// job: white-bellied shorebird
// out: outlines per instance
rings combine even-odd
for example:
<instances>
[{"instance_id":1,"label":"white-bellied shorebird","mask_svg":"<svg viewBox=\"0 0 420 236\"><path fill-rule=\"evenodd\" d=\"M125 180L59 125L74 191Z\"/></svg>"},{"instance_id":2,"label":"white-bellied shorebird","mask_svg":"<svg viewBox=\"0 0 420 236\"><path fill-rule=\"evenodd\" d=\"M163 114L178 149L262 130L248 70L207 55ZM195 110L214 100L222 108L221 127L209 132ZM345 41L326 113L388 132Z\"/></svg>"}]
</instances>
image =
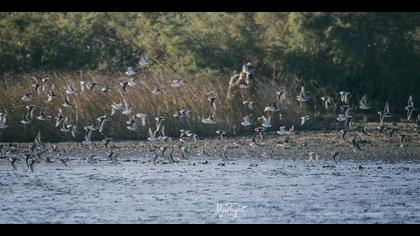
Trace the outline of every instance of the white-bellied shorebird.
<instances>
[{"instance_id":1,"label":"white-bellied shorebird","mask_svg":"<svg viewBox=\"0 0 420 236\"><path fill-rule=\"evenodd\" d=\"M214 113L213 113L207 118L205 118L201 119L201 122L207 124L216 124L216 121L214 117Z\"/></svg>"},{"instance_id":2,"label":"white-bellied shorebird","mask_svg":"<svg viewBox=\"0 0 420 236\"><path fill-rule=\"evenodd\" d=\"M301 119L301 126L303 126L307 121L311 119L309 115L304 115L306 116L302 116Z\"/></svg>"},{"instance_id":3,"label":"white-bellied shorebird","mask_svg":"<svg viewBox=\"0 0 420 236\"><path fill-rule=\"evenodd\" d=\"M32 101L33 97L32 94L28 93L27 93L23 96L22 96L21 100L27 102Z\"/></svg>"},{"instance_id":4,"label":"white-bellied shorebird","mask_svg":"<svg viewBox=\"0 0 420 236\"><path fill-rule=\"evenodd\" d=\"M300 92L297 96L296 98L298 102L302 102L301 103L309 101L309 97L310 98L306 93L304 86L302 86Z\"/></svg>"},{"instance_id":5,"label":"white-bellied shorebird","mask_svg":"<svg viewBox=\"0 0 420 236\"><path fill-rule=\"evenodd\" d=\"M133 67L128 67L125 73L125 74L129 76L133 76L137 74L137 73L134 69Z\"/></svg>"},{"instance_id":6,"label":"white-bellied shorebird","mask_svg":"<svg viewBox=\"0 0 420 236\"><path fill-rule=\"evenodd\" d=\"M368 103L367 98L367 94L364 94L359 102L359 108L363 110L367 110L371 108L371 107Z\"/></svg>"},{"instance_id":7,"label":"white-bellied shorebird","mask_svg":"<svg viewBox=\"0 0 420 236\"><path fill-rule=\"evenodd\" d=\"M340 94L341 102L346 105L349 105L350 102L351 92L344 91L340 91L339 94Z\"/></svg>"},{"instance_id":8,"label":"white-bellied shorebird","mask_svg":"<svg viewBox=\"0 0 420 236\"><path fill-rule=\"evenodd\" d=\"M9 127L7 119L7 113L5 112L0 112L0 129L5 129Z\"/></svg>"},{"instance_id":9,"label":"white-bellied shorebird","mask_svg":"<svg viewBox=\"0 0 420 236\"><path fill-rule=\"evenodd\" d=\"M143 128L146 124L146 120L147 114L143 113L139 113L135 115L137 116L136 117L140 119L142 127L143 125Z\"/></svg>"},{"instance_id":10,"label":"white-bellied shorebird","mask_svg":"<svg viewBox=\"0 0 420 236\"><path fill-rule=\"evenodd\" d=\"M256 102L252 101L251 101L245 100L247 101L243 101L243 105L247 106L249 108L247 109L254 110L254 106Z\"/></svg>"},{"instance_id":11,"label":"white-bellied shorebird","mask_svg":"<svg viewBox=\"0 0 420 236\"><path fill-rule=\"evenodd\" d=\"M406 105L405 109L407 112L407 120L411 120L413 112L414 111L418 109L416 108L415 108L413 100L413 96L411 94L409 97L407 107Z\"/></svg>"},{"instance_id":12,"label":"white-bellied shorebird","mask_svg":"<svg viewBox=\"0 0 420 236\"><path fill-rule=\"evenodd\" d=\"M122 113L124 115L130 115L132 112L132 110L129 106L126 100L124 98L124 105Z\"/></svg>"},{"instance_id":13,"label":"white-bellied shorebird","mask_svg":"<svg viewBox=\"0 0 420 236\"><path fill-rule=\"evenodd\" d=\"M156 96L161 96L162 92L160 88L159 87L155 87L155 88L156 89L152 90L152 94L154 94Z\"/></svg>"},{"instance_id":14,"label":"white-bellied shorebird","mask_svg":"<svg viewBox=\"0 0 420 236\"><path fill-rule=\"evenodd\" d=\"M258 117L258 121L259 121L262 127L266 128L270 128L272 127L271 120L271 116L265 117L264 115L260 117Z\"/></svg>"},{"instance_id":15,"label":"white-bellied shorebird","mask_svg":"<svg viewBox=\"0 0 420 236\"><path fill-rule=\"evenodd\" d=\"M120 83L120 85L123 91L126 93L128 92L127 87L128 89L128 81L124 81Z\"/></svg>"},{"instance_id":16,"label":"white-bellied shorebird","mask_svg":"<svg viewBox=\"0 0 420 236\"><path fill-rule=\"evenodd\" d=\"M252 125L252 123L250 121L250 116L252 115L248 115L244 117L243 118L243 122L241 122L241 125L245 127L248 127Z\"/></svg>"},{"instance_id":17,"label":"white-bellied shorebird","mask_svg":"<svg viewBox=\"0 0 420 236\"><path fill-rule=\"evenodd\" d=\"M321 97L321 100L326 110L329 110L330 107L333 102L331 97L327 96L323 96L325 97Z\"/></svg>"},{"instance_id":18,"label":"white-bellied shorebird","mask_svg":"<svg viewBox=\"0 0 420 236\"><path fill-rule=\"evenodd\" d=\"M111 116L113 116L117 110L122 110L123 108L122 103L119 103L113 102L112 106L111 104L111 110L112 108L111 112Z\"/></svg>"},{"instance_id":19,"label":"white-bellied shorebird","mask_svg":"<svg viewBox=\"0 0 420 236\"><path fill-rule=\"evenodd\" d=\"M183 80L173 80L171 84L171 87L176 88L178 88L182 86Z\"/></svg>"}]
</instances>

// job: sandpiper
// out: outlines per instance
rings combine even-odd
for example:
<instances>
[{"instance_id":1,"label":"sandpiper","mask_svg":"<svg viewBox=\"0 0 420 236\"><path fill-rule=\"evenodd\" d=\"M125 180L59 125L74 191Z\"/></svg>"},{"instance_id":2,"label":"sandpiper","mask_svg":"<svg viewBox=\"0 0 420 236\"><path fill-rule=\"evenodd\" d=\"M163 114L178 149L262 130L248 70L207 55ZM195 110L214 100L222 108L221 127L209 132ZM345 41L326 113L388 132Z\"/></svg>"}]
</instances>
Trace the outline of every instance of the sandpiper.
<instances>
[{"instance_id":1,"label":"sandpiper","mask_svg":"<svg viewBox=\"0 0 420 236\"><path fill-rule=\"evenodd\" d=\"M277 91L276 90L277 100L279 103L283 103L286 98L286 91Z\"/></svg>"},{"instance_id":2,"label":"sandpiper","mask_svg":"<svg viewBox=\"0 0 420 236\"><path fill-rule=\"evenodd\" d=\"M384 108L384 112L383 114L385 118L389 118L393 116L391 115L390 111L390 107L388 102L387 101Z\"/></svg>"},{"instance_id":3,"label":"sandpiper","mask_svg":"<svg viewBox=\"0 0 420 236\"><path fill-rule=\"evenodd\" d=\"M112 110L111 112L111 116L113 116L117 110L121 110L123 109L122 104L123 103L117 103L113 102L113 104L111 106Z\"/></svg>"},{"instance_id":4,"label":"sandpiper","mask_svg":"<svg viewBox=\"0 0 420 236\"><path fill-rule=\"evenodd\" d=\"M127 92L128 85L128 81L124 81L120 83L120 85L123 91L127 93L128 91Z\"/></svg>"},{"instance_id":5,"label":"sandpiper","mask_svg":"<svg viewBox=\"0 0 420 236\"><path fill-rule=\"evenodd\" d=\"M271 122L271 116L265 117L264 115L260 117L258 117L258 121L260 122L262 127L267 128L268 128L272 127Z\"/></svg>"},{"instance_id":6,"label":"sandpiper","mask_svg":"<svg viewBox=\"0 0 420 236\"><path fill-rule=\"evenodd\" d=\"M254 108L253 107L255 103L254 101L250 101L246 100L247 101L243 101L243 105L245 105L249 108L247 109L253 110Z\"/></svg>"},{"instance_id":7,"label":"sandpiper","mask_svg":"<svg viewBox=\"0 0 420 236\"><path fill-rule=\"evenodd\" d=\"M153 89L152 92L155 96L160 96L162 93L161 89L159 87L155 87L154 91Z\"/></svg>"},{"instance_id":8,"label":"sandpiper","mask_svg":"<svg viewBox=\"0 0 420 236\"><path fill-rule=\"evenodd\" d=\"M408 136L404 134L400 134L399 137L400 135L400 148L402 149L405 145L405 141L406 141Z\"/></svg>"},{"instance_id":9,"label":"sandpiper","mask_svg":"<svg viewBox=\"0 0 420 236\"><path fill-rule=\"evenodd\" d=\"M32 94L27 93L20 99L23 101L27 102L32 101Z\"/></svg>"},{"instance_id":10,"label":"sandpiper","mask_svg":"<svg viewBox=\"0 0 420 236\"><path fill-rule=\"evenodd\" d=\"M125 74L129 76L133 76L137 74L137 73L134 69L133 67L128 67L125 73Z\"/></svg>"},{"instance_id":11,"label":"sandpiper","mask_svg":"<svg viewBox=\"0 0 420 236\"><path fill-rule=\"evenodd\" d=\"M264 109L264 112L279 112L280 110L279 104L278 102L274 102L272 105L268 106L267 105Z\"/></svg>"},{"instance_id":12,"label":"sandpiper","mask_svg":"<svg viewBox=\"0 0 420 236\"><path fill-rule=\"evenodd\" d=\"M27 110L27 114L30 119L33 119L34 118L34 114L35 106L33 105L29 105L25 107Z\"/></svg>"},{"instance_id":13,"label":"sandpiper","mask_svg":"<svg viewBox=\"0 0 420 236\"><path fill-rule=\"evenodd\" d=\"M304 86L302 86L299 94L298 94L296 98L298 99L296 100L300 102L304 103L302 102L306 102L308 101L310 97L306 94Z\"/></svg>"},{"instance_id":14,"label":"sandpiper","mask_svg":"<svg viewBox=\"0 0 420 236\"><path fill-rule=\"evenodd\" d=\"M171 87L178 88L182 86L182 84L183 80L173 80L171 84Z\"/></svg>"},{"instance_id":15,"label":"sandpiper","mask_svg":"<svg viewBox=\"0 0 420 236\"><path fill-rule=\"evenodd\" d=\"M164 121L166 120L164 116L157 116L156 118L155 116L156 125L156 129L155 131L156 133L159 132L162 127Z\"/></svg>"},{"instance_id":16,"label":"sandpiper","mask_svg":"<svg viewBox=\"0 0 420 236\"><path fill-rule=\"evenodd\" d=\"M146 124L146 120L147 114L143 113L139 113L135 115L137 116L136 117L140 119L142 127L143 126L147 125Z\"/></svg>"},{"instance_id":17,"label":"sandpiper","mask_svg":"<svg viewBox=\"0 0 420 236\"><path fill-rule=\"evenodd\" d=\"M278 131L276 131L277 134L281 136L287 135L287 133L286 126L281 126Z\"/></svg>"},{"instance_id":18,"label":"sandpiper","mask_svg":"<svg viewBox=\"0 0 420 236\"><path fill-rule=\"evenodd\" d=\"M301 119L301 126L303 126L307 121L311 119L310 116L306 115L307 116L302 116Z\"/></svg>"},{"instance_id":19,"label":"sandpiper","mask_svg":"<svg viewBox=\"0 0 420 236\"><path fill-rule=\"evenodd\" d=\"M7 158L10 162L14 170L17 170L17 163L19 160L18 158L14 157L7 157Z\"/></svg>"},{"instance_id":20,"label":"sandpiper","mask_svg":"<svg viewBox=\"0 0 420 236\"><path fill-rule=\"evenodd\" d=\"M209 104L214 108L212 109L216 110L216 103L217 97L215 96L211 96L213 97L209 97L207 100L211 103Z\"/></svg>"},{"instance_id":21,"label":"sandpiper","mask_svg":"<svg viewBox=\"0 0 420 236\"><path fill-rule=\"evenodd\" d=\"M346 134L350 131L352 130L349 129L343 129L338 132L342 135L343 140L346 141Z\"/></svg>"},{"instance_id":22,"label":"sandpiper","mask_svg":"<svg viewBox=\"0 0 420 236\"><path fill-rule=\"evenodd\" d=\"M327 111L330 107L330 103L331 105L332 103L333 102L331 97L327 96L323 97L321 97L321 100L324 105L324 106Z\"/></svg>"},{"instance_id":23,"label":"sandpiper","mask_svg":"<svg viewBox=\"0 0 420 236\"><path fill-rule=\"evenodd\" d=\"M75 84L68 84L66 88L66 94L69 95L75 95L76 93L76 89L74 85Z\"/></svg>"},{"instance_id":24,"label":"sandpiper","mask_svg":"<svg viewBox=\"0 0 420 236\"><path fill-rule=\"evenodd\" d=\"M131 131L133 131L137 130L137 123L135 119L135 116L133 116L126 122L127 125L127 129Z\"/></svg>"},{"instance_id":25,"label":"sandpiper","mask_svg":"<svg viewBox=\"0 0 420 236\"><path fill-rule=\"evenodd\" d=\"M53 117L51 115L47 115L45 111L46 109L47 108L42 108L44 109L41 109L39 116L36 117L37 120L44 121L49 120Z\"/></svg>"},{"instance_id":26,"label":"sandpiper","mask_svg":"<svg viewBox=\"0 0 420 236\"><path fill-rule=\"evenodd\" d=\"M408 100L408 104L405 108L406 111L407 109L407 120L411 120L413 111L416 110L415 105L414 107L413 97L411 94Z\"/></svg>"},{"instance_id":27,"label":"sandpiper","mask_svg":"<svg viewBox=\"0 0 420 236\"><path fill-rule=\"evenodd\" d=\"M358 149L358 150L362 150L360 147L361 140L355 139L357 138L352 138L350 143L351 145L352 146Z\"/></svg>"},{"instance_id":28,"label":"sandpiper","mask_svg":"<svg viewBox=\"0 0 420 236\"><path fill-rule=\"evenodd\" d=\"M9 127L9 125L7 123L7 114L5 111L4 113L0 112L0 129L5 129Z\"/></svg>"},{"instance_id":29,"label":"sandpiper","mask_svg":"<svg viewBox=\"0 0 420 236\"><path fill-rule=\"evenodd\" d=\"M190 115L192 111L191 109L182 109L178 111L173 115L173 117L181 120L184 119L189 119L190 117Z\"/></svg>"},{"instance_id":30,"label":"sandpiper","mask_svg":"<svg viewBox=\"0 0 420 236\"><path fill-rule=\"evenodd\" d=\"M309 155L309 161L312 161L314 158L317 162L319 159L320 155L319 154L314 152L310 152Z\"/></svg>"},{"instance_id":31,"label":"sandpiper","mask_svg":"<svg viewBox=\"0 0 420 236\"><path fill-rule=\"evenodd\" d=\"M65 99L65 101L63 105L64 107L68 108L72 107L72 102L71 104L69 96L66 96Z\"/></svg>"},{"instance_id":32,"label":"sandpiper","mask_svg":"<svg viewBox=\"0 0 420 236\"><path fill-rule=\"evenodd\" d=\"M202 123L209 124L216 124L216 120L214 118L214 113L212 113L209 117L204 119L204 117L201 121Z\"/></svg>"},{"instance_id":33,"label":"sandpiper","mask_svg":"<svg viewBox=\"0 0 420 236\"><path fill-rule=\"evenodd\" d=\"M244 117L243 118L243 122L241 122L241 125L245 127L248 127L252 125L252 123L250 121L250 116L252 115L248 115Z\"/></svg>"},{"instance_id":34,"label":"sandpiper","mask_svg":"<svg viewBox=\"0 0 420 236\"><path fill-rule=\"evenodd\" d=\"M36 156L32 154L26 153L25 155L24 153L25 159L25 161L28 168L31 172L34 172L34 165L39 162L38 161L36 158Z\"/></svg>"},{"instance_id":35,"label":"sandpiper","mask_svg":"<svg viewBox=\"0 0 420 236\"><path fill-rule=\"evenodd\" d=\"M134 87L138 85L138 79L136 78L131 78L128 80L128 84L127 85L131 87Z\"/></svg>"},{"instance_id":36,"label":"sandpiper","mask_svg":"<svg viewBox=\"0 0 420 236\"><path fill-rule=\"evenodd\" d=\"M34 140L34 144L38 145L42 145L42 140L41 131L38 131L38 132Z\"/></svg>"},{"instance_id":37,"label":"sandpiper","mask_svg":"<svg viewBox=\"0 0 420 236\"><path fill-rule=\"evenodd\" d=\"M130 115L132 112L132 110L129 106L126 100L124 98L124 105L122 113L124 115Z\"/></svg>"},{"instance_id":38,"label":"sandpiper","mask_svg":"<svg viewBox=\"0 0 420 236\"><path fill-rule=\"evenodd\" d=\"M41 95L43 85L42 85L41 81L39 81L36 77L32 76L31 75L32 80L33 78L35 82L32 85L32 86L34 89L37 95Z\"/></svg>"},{"instance_id":39,"label":"sandpiper","mask_svg":"<svg viewBox=\"0 0 420 236\"><path fill-rule=\"evenodd\" d=\"M82 80L81 82L80 80L80 88L83 93L85 89L86 86L87 88L87 82Z\"/></svg>"},{"instance_id":40,"label":"sandpiper","mask_svg":"<svg viewBox=\"0 0 420 236\"><path fill-rule=\"evenodd\" d=\"M112 151L111 150L109 145L113 139L108 137L104 137L106 138L101 141L105 144L104 145L108 152Z\"/></svg>"},{"instance_id":41,"label":"sandpiper","mask_svg":"<svg viewBox=\"0 0 420 236\"><path fill-rule=\"evenodd\" d=\"M32 120L31 120L29 115L27 113L20 122L22 123L20 124L27 125L28 125L32 123Z\"/></svg>"},{"instance_id":42,"label":"sandpiper","mask_svg":"<svg viewBox=\"0 0 420 236\"><path fill-rule=\"evenodd\" d=\"M107 153L107 156L113 164L119 163L118 162L117 160L118 154L114 153L116 152L110 151Z\"/></svg>"},{"instance_id":43,"label":"sandpiper","mask_svg":"<svg viewBox=\"0 0 420 236\"><path fill-rule=\"evenodd\" d=\"M58 127L61 123L63 120L64 122L65 117L63 112L61 108L60 107L57 115L55 118L56 120L56 125L54 126Z\"/></svg>"},{"instance_id":44,"label":"sandpiper","mask_svg":"<svg viewBox=\"0 0 420 236\"><path fill-rule=\"evenodd\" d=\"M367 94L364 94L359 102L359 108L363 110L367 110L371 108L368 104L367 99Z\"/></svg>"},{"instance_id":45,"label":"sandpiper","mask_svg":"<svg viewBox=\"0 0 420 236\"><path fill-rule=\"evenodd\" d=\"M149 65L149 62L145 55L141 55L141 57L139 61L139 65L141 66L145 66Z\"/></svg>"},{"instance_id":46,"label":"sandpiper","mask_svg":"<svg viewBox=\"0 0 420 236\"><path fill-rule=\"evenodd\" d=\"M97 120L99 123L98 128L99 126L99 133L103 133L104 126L106 121L107 121L107 116L105 115L102 116L97 118Z\"/></svg>"},{"instance_id":47,"label":"sandpiper","mask_svg":"<svg viewBox=\"0 0 420 236\"><path fill-rule=\"evenodd\" d=\"M216 135L217 133L218 137L220 140L224 140L224 135L225 137L226 133L224 130L216 130Z\"/></svg>"},{"instance_id":48,"label":"sandpiper","mask_svg":"<svg viewBox=\"0 0 420 236\"><path fill-rule=\"evenodd\" d=\"M173 146L171 146L171 150L169 154L169 160L173 163L177 163L181 162L179 160L175 160L174 156L173 155L174 150ZM181 156L186 159L184 155L182 153Z\"/></svg>"},{"instance_id":49,"label":"sandpiper","mask_svg":"<svg viewBox=\"0 0 420 236\"><path fill-rule=\"evenodd\" d=\"M335 163L337 164L337 159L336 159L339 153L340 152L336 151L330 155L332 156Z\"/></svg>"},{"instance_id":50,"label":"sandpiper","mask_svg":"<svg viewBox=\"0 0 420 236\"><path fill-rule=\"evenodd\" d=\"M101 91L105 93L111 93L111 87L109 85L105 85L102 89L101 87Z\"/></svg>"},{"instance_id":51,"label":"sandpiper","mask_svg":"<svg viewBox=\"0 0 420 236\"><path fill-rule=\"evenodd\" d=\"M88 126L84 127L85 132L84 141L81 143L84 145L90 145L92 144L91 137L92 131L94 130L91 126Z\"/></svg>"},{"instance_id":52,"label":"sandpiper","mask_svg":"<svg viewBox=\"0 0 420 236\"><path fill-rule=\"evenodd\" d=\"M147 140L149 141L153 141L151 142L158 140L156 136L157 131L156 133L156 131L152 131L152 130L150 127L148 130L148 136Z\"/></svg>"},{"instance_id":53,"label":"sandpiper","mask_svg":"<svg viewBox=\"0 0 420 236\"><path fill-rule=\"evenodd\" d=\"M87 85L89 89L90 92L94 92L95 87L98 85L99 85L99 83L95 81L90 81L92 82L87 83Z\"/></svg>"},{"instance_id":54,"label":"sandpiper","mask_svg":"<svg viewBox=\"0 0 420 236\"><path fill-rule=\"evenodd\" d=\"M348 105L350 101L351 93L346 91L340 91L339 93L341 98L341 102L344 104Z\"/></svg>"},{"instance_id":55,"label":"sandpiper","mask_svg":"<svg viewBox=\"0 0 420 236\"><path fill-rule=\"evenodd\" d=\"M55 85L53 84L51 89L50 90L48 94L48 98L47 101L50 102L56 99L57 97L58 99L58 95L56 91L55 90Z\"/></svg>"}]
</instances>

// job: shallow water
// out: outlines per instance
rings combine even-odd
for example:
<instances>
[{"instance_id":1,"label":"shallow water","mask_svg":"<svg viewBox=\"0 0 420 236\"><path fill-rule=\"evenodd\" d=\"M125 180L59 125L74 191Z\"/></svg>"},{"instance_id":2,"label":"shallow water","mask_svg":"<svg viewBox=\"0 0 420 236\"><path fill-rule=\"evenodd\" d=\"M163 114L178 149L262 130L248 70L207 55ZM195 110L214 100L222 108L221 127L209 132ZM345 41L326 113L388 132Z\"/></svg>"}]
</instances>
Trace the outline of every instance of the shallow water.
<instances>
[{"instance_id":1,"label":"shallow water","mask_svg":"<svg viewBox=\"0 0 420 236\"><path fill-rule=\"evenodd\" d=\"M245 157L228 161L225 166L218 165L224 161L214 158L194 158L189 162L153 165L144 158L137 162L122 161L118 164L113 164L107 161L91 164L78 160L69 162L67 168L60 163L38 164L34 173L30 173L21 161L16 172L5 159L0 161L0 223L420 223L420 162L415 160L385 161L356 161L342 160L336 165L332 161L321 160L317 162L299 158L284 158L278 159ZM203 164L206 159L209 163Z\"/></svg>"}]
</instances>

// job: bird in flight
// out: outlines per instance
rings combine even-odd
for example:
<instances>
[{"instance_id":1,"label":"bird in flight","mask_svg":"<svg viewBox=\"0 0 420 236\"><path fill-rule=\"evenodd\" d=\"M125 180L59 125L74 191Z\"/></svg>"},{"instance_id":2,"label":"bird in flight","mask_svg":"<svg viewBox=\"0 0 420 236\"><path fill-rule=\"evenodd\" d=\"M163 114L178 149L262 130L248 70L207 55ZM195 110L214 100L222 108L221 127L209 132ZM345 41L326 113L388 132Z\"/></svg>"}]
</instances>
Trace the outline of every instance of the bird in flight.
<instances>
[{"instance_id":1,"label":"bird in flight","mask_svg":"<svg viewBox=\"0 0 420 236\"><path fill-rule=\"evenodd\" d=\"M250 116L252 115L248 115L244 117L243 118L243 122L241 122L241 125L245 127L251 126L252 124L250 121Z\"/></svg>"},{"instance_id":2,"label":"bird in flight","mask_svg":"<svg viewBox=\"0 0 420 236\"><path fill-rule=\"evenodd\" d=\"M134 69L133 67L128 67L125 73L125 74L129 76L133 76L137 74L137 73Z\"/></svg>"},{"instance_id":3,"label":"bird in flight","mask_svg":"<svg viewBox=\"0 0 420 236\"><path fill-rule=\"evenodd\" d=\"M359 102L359 108L363 110L367 110L371 108L367 101L367 94L364 94Z\"/></svg>"},{"instance_id":4,"label":"bird in flight","mask_svg":"<svg viewBox=\"0 0 420 236\"><path fill-rule=\"evenodd\" d=\"M407 107L406 105L405 109L407 112L407 120L411 120L413 112L413 111L417 110L414 105L413 98L413 97L411 94L409 97Z\"/></svg>"},{"instance_id":5,"label":"bird in flight","mask_svg":"<svg viewBox=\"0 0 420 236\"><path fill-rule=\"evenodd\" d=\"M330 107L330 106L332 103L333 102L331 97L327 96L325 97L321 97L321 100L324 105L324 106L327 111Z\"/></svg>"},{"instance_id":6,"label":"bird in flight","mask_svg":"<svg viewBox=\"0 0 420 236\"><path fill-rule=\"evenodd\" d=\"M307 95L305 90L304 86L302 86L300 92L297 96L296 99L297 97L297 101L302 102L300 103L306 102L308 101L310 97Z\"/></svg>"}]
</instances>

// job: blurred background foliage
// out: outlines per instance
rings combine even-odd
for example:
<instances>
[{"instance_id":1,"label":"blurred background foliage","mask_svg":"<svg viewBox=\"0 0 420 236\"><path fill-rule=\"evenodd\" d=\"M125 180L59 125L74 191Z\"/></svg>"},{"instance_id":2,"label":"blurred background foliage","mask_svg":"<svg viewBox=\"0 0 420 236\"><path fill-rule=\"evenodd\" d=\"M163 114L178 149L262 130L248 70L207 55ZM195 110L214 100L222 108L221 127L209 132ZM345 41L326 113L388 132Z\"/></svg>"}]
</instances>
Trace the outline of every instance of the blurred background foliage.
<instances>
[{"instance_id":1,"label":"blurred background foliage","mask_svg":"<svg viewBox=\"0 0 420 236\"><path fill-rule=\"evenodd\" d=\"M284 13L92 13L23 13L2 12L0 16L0 72L30 72L34 70L48 70L71 71L82 69L105 71L120 71L136 63L140 55L144 53L162 67L181 73L196 73L200 72L231 73L240 69L242 63L249 60L256 63L260 77L275 79L295 78L317 84L321 88L354 90L362 93L371 91L374 98L398 97L400 91L412 92L419 87L419 75L418 26L420 22L418 13Z\"/></svg>"},{"instance_id":2,"label":"blurred background foliage","mask_svg":"<svg viewBox=\"0 0 420 236\"><path fill-rule=\"evenodd\" d=\"M0 73L4 76L18 78L22 75L42 71L63 73L84 70L105 74L125 71L128 66L136 66L143 53L153 64L149 70L175 74L186 79L196 76L205 79L220 80L213 82L227 83L229 77L240 70L243 63L249 61L256 65L257 80L274 82L287 89L291 95L297 94L300 86L305 85L316 103L322 95L336 96L339 90L353 91L355 101L366 92L375 106L382 106L388 100L393 110L403 113L408 96L412 93L418 105L420 88L420 30L420 14L413 12L402 13L396 12L377 13L373 12L329 13L320 12L240 13L162 13L156 12L58 13L0 12Z\"/></svg>"}]
</instances>

